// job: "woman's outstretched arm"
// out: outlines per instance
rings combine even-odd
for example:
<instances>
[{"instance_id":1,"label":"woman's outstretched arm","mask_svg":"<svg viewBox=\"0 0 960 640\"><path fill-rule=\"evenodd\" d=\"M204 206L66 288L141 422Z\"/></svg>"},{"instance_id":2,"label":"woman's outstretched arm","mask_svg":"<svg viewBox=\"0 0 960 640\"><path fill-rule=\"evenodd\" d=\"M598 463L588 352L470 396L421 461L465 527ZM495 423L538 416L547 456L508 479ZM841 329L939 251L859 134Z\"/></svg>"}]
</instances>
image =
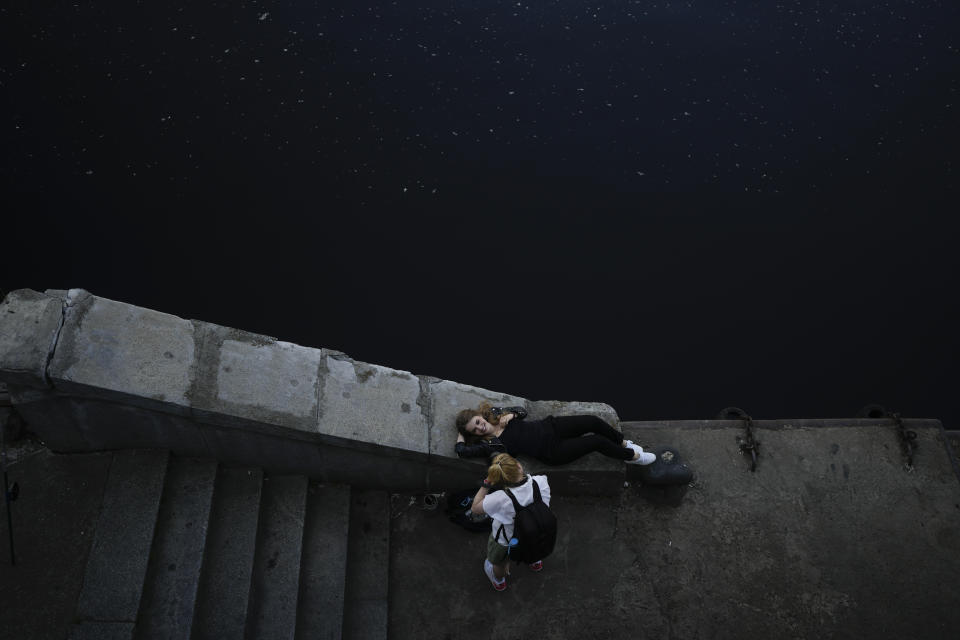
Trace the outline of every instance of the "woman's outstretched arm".
<instances>
[{"instance_id":1,"label":"woman's outstretched arm","mask_svg":"<svg viewBox=\"0 0 960 640\"><path fill-rule=\"evenodd\" d=\"M460 435L455 446L455 452L460 458L473 457L487 457L495 453L502 453L506 451L505 447L496 437L488 441L484 441L474 444L467 444Z\"/></svg>"}]
</instances>

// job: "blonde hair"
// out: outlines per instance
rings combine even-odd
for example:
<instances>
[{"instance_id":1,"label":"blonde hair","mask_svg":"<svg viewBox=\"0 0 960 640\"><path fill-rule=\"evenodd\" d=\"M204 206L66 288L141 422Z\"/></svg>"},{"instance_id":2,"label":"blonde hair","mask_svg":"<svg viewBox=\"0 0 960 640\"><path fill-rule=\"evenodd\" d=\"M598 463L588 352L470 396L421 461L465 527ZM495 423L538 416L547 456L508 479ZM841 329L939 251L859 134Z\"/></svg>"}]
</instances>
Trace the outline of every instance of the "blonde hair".
<instances>
[{"instance_id":1,"label":"blonde hair","mask_svg":"<svg viewBox=\"0 0 960 640\"><path fill-rule=\"evenodd\" d=\"M487 477L491 480L494 485L511 484L517 484L523 482L525 476L521 469L520 463L514 458L508 454L504 453L500 453L494 457L488 470Z\"/></svg>"}]
</instances>

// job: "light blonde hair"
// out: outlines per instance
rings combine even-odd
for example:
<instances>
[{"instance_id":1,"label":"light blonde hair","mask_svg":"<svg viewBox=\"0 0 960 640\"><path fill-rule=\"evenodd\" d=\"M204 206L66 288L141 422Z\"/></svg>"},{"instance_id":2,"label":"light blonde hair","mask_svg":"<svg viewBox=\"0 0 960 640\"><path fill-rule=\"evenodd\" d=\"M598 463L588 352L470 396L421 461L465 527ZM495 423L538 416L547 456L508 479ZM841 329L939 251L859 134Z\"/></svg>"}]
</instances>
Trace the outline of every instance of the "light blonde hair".
<instances>
[{"instance_id":1,"label":"light blonde hair","mask_svg":"<svg viewBox=\"0 0 960 640\"><path fill-rule=\"evenodd\" d=\"M507 453L500 453L494 457L488 471L487 477L491 480L494 485L513 484L517 484L524 481L525 476L518 461Z\"/></svg>"}]
</instances>

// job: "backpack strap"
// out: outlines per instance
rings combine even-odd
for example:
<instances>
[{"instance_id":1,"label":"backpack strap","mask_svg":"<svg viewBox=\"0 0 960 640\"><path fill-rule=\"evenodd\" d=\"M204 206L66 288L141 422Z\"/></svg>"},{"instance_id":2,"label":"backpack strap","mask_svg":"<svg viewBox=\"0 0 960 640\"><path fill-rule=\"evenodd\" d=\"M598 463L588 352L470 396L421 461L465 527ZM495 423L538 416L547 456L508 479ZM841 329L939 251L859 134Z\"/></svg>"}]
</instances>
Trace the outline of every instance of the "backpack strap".
<instances>
[{"instance_id":1,"label":"backpack strap","mask_svg":"<svg viewBox=\"0 0 960 640\"><path fill-rule=\"evenodd\" d=\"M531 475L531 480L533 487L533 501L534 503L538 502L542 502L541 494L539 488L538 484Z\"/></svg>"},{"instance_id":2,"label":"backpack strap","mask_svg":"<svg viewBox=\"0 0 960 640\"><path fill-rule=\"evenodd\" d=\"M503 536L505 540L508 544L509 546L509 541L506 540L504 532L504 526L505 525L501 524L495 536L495 541L499 539L501 535Z\"/></svg>"},{"instance_id":3,"label":"backpack strap","mask_svg":"<svg viewBox=\"0 0 960 640\"><path fill-rule=\"evenodd\" d=\"M503 490L510 498L512 502L515 509L515 513L514 522L516 521L516 516L521 508L521 506L511 490L507 487L504 487ZM503 533L503 525L502 523L498 532L498 536ZM504 539L509 546L509 543L504 534Z\"/></svg>"},{"instance_id":4,"label":"backpack strap","mask_svg":"<svg viewBox=\"0 0 960 640\"><path fill-rule=\"evenodd\" d=\"M512 502L515 509L515 518L517 514L521 508L521 506L510 489L508 487L504 487L504 491L510 498Z\"/></svg>"}]
</instances>

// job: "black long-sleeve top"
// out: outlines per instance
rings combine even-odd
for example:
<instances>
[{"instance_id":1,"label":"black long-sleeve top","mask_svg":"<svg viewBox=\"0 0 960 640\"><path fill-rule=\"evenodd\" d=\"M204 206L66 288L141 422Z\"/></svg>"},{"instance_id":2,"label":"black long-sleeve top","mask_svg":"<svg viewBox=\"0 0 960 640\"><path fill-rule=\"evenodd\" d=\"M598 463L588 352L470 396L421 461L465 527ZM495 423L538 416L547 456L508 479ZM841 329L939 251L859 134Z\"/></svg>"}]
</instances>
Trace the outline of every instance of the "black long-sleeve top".
<instances>
[{"instance_id":1,"label":"black long-sleeve top","mask_svg":"<svg viewBox=\"0 0 960 640\"><path fill-rule=\"evenodd\" d=\"M526 421L513 420L508 423L499 437L495 437L473 444L458 442L455 446L455 451L459 457L487 457L500 453L507 453L513 456L522 455L528 455L538 458L547 457L555 441L555 437L552 422L552 415L542 420Z\"/></svg>"}]
</instances>

